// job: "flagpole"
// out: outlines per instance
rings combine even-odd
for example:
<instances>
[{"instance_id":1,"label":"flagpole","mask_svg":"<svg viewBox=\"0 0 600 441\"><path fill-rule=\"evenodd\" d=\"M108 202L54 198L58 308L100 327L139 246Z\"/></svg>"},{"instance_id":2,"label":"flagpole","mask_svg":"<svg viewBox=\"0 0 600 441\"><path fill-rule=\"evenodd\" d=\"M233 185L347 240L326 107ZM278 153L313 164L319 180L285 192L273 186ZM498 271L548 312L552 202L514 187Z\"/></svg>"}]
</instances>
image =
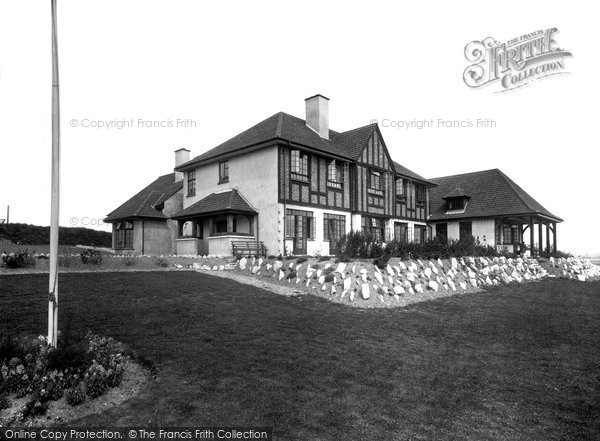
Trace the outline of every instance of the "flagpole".
<instances>
[{"instance_id":1,"label":"flagpole","mask_svg":"<svg viewBox=\"0 0 600 441\"><path fill-rule=\"evenodd\" d=\"M60 185L60 116L59 93L58 49L57 36L57 0L51 0L52 26L52 137L52 166L51 189L51 217L50 240L49 279L48 331L48 344L57 347L58 293L58 250L59 228L59 207Z\"/></svg>"}]
</instances>

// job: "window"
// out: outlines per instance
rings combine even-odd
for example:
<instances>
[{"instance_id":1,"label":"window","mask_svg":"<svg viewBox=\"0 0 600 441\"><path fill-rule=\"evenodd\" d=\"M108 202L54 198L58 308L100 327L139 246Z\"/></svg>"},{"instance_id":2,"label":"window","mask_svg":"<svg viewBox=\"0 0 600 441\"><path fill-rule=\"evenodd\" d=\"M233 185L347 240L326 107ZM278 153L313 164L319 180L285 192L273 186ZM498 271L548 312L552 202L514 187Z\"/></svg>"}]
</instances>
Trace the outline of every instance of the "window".
<instances>
[{"instance_id":1,"label":"window","mask_svg":"<svg viewBox=\"0 0 600 441\"><path fill-rule=\"evenodd\" d=\"M466 238L467 237L472 235L472 222L470 221L459 222L459 239L462 240Z\"/></svg>"},{"instance_id":2,"label":"window","mask_svg":"<svg viewBox=\"0 0 600 441\"><path fill-rule=\"evenodd\" d=\"M336 215L332 214L324 213L324 239L331 242L330 246L335 243L345 234L346 224L346 217L342 215Z\"/></svg>"},{"instance_id":3,"label":"window","mask_svg":"<svg viewBox=\"0 0 600 441\"><path fill-rule=\"evenodd\" d=\"M115 230L115 243L114 245L115 249L133 249L133 222L123 221L118 223L117 224Z\"/></svg>"},{"instance_id":4,"label":"window","mask_svg":"<svg viewBox=\"0 0 600 441\"><path fill-rule=\"evenodd\" d=\"M436 226L436 236L442 238L447 239L448 235L448 224L446 223L437 223Z\"/></svg>"},{"instance_id":5,"label":"window","mask_svg":"<svg viewBox=\"0 0 600 441\"><path fill-rule=\"evenodd\" d=\"M398 241L399 242L404 243L408 242L408 223L399 222L395 222L394 225L394 240Z\"/></svg>"},{"instance_id":6,"label":"window","mask_svg":"<svg viewBox=\"0 0 600 441\"><path fill-rule=\"evenodd\" d=\"M327 185L331 187L341 188L344 180L344 164L336 161L332 160L328 167L328 172Z\"/></svg>"},{"instance_id":7,"label":"window","mask_svg":"<svg viewBox=\"0 0 600 441\"><path fill-rule=\"evenodd\" d=\"M369 177L369 188L373 190L381 191L382 190L381 177L381 173L376 171L371 170Z\"/></svg>"},{"instance_id":8,"label":"window","mask_svg":"<svg viewBox=\"0 0 600 441\"><path fill-rule=\"evenodd\" d=\"M406 182L404 179L400 178L396 180L396 198L399 200L405 200L406 198Z\"/></svg>"},{"instance_id":9,"label":"window","mask_svg":"<svg viewBox=\"0 0 600 441\"><path fill-rule=\"evenodd\" d=\"M415 225L414 230L414 241L417 243L424 243L427 241L428 237L428 230L426 226L420 225Z\"/></svg>"},{"instance_id":10,"label":"window","mask_svg":"<svg viewBox=\"0 0 600 441\"><path fill-rule=\"evenodd\" d=\"M315 230L316 224L312 212L300 210L288 209L286 211L285 227L286 231L285 232L286 238L305 237L309 239L315 239Z\"/></svg>"},{"instance_id":11,"label":"window","mask_svg":"<svg viewBox=\"0 0 600 441\"><path fill-rule=\"evenodd\" d=\"M219 163L219 184L229 182L229 165L228 161L224 161Z\"/></svg>"},{"instance_id":12,"label":"window","mask_svg":"<svg viewBox=\"0 0 600 441\"><path fill-rule=\"evenodd\" d=\"M308 155L302 153L298 150L291 150L291 177L295 179L306 181L308 180Z\"/></svg>"},{"instance_id":13,"label":"window","mask_svg":"<svg viewBox=\"0 0 600 441\"><path fill-rule=\"evenodd\" d=\"M456 198L454 199L449 199L446 201L447 209L448 211L459 210L463 210L465 207L465 198Z\"/></svg>"},{"instance_id":14,"label":"window","mask_svg":"<svg viewBox=\"0 0 600 441\"><path fill-rule=\"evenodd\" d=\"M522 238L520 236L520 230L518 226L514 225L508 225L504 224L503 227L503 244L518 244L522 242Z\"/></svg>"},{"instance_id":15,"label":"window","mask_svg":"<svg viewBox=\"0 0 600 441\"><path fill-rule=\"evenodd\" d=\"M187 195L188 197L193 196L195 196L196 192L196 170L192 170L188 172L187 177Z\"/></svg>"},{"instance_id":16,"label":"window","mask_svg":"<svg viewBox=\"0 0 600 441\"><path fill-rule=\"evenodd\" d=\"M371 217L363 216L361 221L362 225L362 229L363 233L367 234L371 234L376 240L383 241L384 239L384 219Z\"/></svg>"},{"instance_id":17,"label":"window","mask_svg":"<svg viewBox=\"0 0 600 441\"><path fill-rule=\"evenodd\" d=\"M422 205L426 204L426 188L424 185L420 184L415 184L415 191L416 203Z\"/></svg>"}]
</instances>

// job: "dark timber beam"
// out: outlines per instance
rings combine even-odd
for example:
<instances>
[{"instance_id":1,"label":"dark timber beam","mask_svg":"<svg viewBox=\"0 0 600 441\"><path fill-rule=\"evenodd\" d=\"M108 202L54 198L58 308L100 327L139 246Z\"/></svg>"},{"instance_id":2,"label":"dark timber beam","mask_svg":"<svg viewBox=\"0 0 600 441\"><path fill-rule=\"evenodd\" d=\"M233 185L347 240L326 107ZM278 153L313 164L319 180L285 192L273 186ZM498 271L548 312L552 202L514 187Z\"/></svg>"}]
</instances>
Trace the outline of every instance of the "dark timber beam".
<instances>
[{"instance_id":1,"label":"dark timber beam","mask_svg":"<svg viewBox=\"0 0 600 441\"><path fill-rule=\"evenodd\" d=\"M557 251L557 226L556 222L553 222L553 252L556 253Z\"/></svg>"},{"instance_id":2,"label":"dark timber beam","mask_svg":"<svg viewBox=\"0 0 600 441\"><path fill-rule=\"evenodd\" d=\"M550 243L550 226L549 222L545 224L546 226L546 252L548 252L548 254L551 250Z\"/></svg>"},{"instance_id":3,"label":"dark timber beam","mask_svg":"<svg viewBox=\"0 0 600 441\"><path fill-rule=\"evenodd\" d=\"M534 248L535 243L534 242L534 218L530 217L529 221L530 241L530 251L531 257L533 257L535 253Z\"/></svg>"},{"instance_id":4,"label":"dark timber beam","mask_svg":"<svg viewBox=\"0 0 600 441\"><path fill-rule=\"evenodd\" d=\"M538 256L543 250L543 221L540 219L538 219Z\"/></svg>"}]
</instances>

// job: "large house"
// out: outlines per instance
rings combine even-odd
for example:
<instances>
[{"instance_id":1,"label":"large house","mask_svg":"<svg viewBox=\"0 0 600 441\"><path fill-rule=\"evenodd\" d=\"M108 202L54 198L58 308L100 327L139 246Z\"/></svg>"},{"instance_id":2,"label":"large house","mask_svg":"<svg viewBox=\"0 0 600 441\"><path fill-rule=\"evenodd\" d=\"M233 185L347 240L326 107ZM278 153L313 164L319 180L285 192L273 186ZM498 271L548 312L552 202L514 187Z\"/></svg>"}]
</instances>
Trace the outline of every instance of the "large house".
<instances>
[{"instance_id":1,"label":"large house","mask_svg":"<svg viewBox=\"0 0 600 441\"><path fill-rule=\"evenodd\" d=\"M328 98L316 95L306 99L306 120L280 112L191 160L187 148L175 151L175 172L160 177L107 216L105 221L113 223L113 247L120 252L140 254L231 255L235 245L263 245L268 254L329 255L336 240L350 231L366 231L385 241L394 240L424 242L435 234L453 239L472 233L490 245L511 246L514 252L523 251L522 240L526 224L530 229L532 250L534 246L532 223L538 223L541 237L541 225L546 225L547 245L551 227L556 246L556 223L562 220L551 214L499 170L428 180L392 160L377 123L343 132L329 129Z\"/></svg>"}]
</instances>

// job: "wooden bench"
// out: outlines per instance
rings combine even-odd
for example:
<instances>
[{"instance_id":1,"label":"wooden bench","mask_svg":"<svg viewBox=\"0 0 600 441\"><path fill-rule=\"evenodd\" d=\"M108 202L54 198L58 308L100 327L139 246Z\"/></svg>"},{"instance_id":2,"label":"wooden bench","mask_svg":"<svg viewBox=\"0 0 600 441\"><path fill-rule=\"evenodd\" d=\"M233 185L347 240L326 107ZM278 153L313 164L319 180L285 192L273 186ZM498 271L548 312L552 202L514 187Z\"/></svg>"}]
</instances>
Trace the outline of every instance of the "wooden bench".
<instances>
[{"instance_id":1,"label":"wooden bench","mask_svg":"<svg viewBox=\"0 0 600 441\"><path fill-rule=\"evenodd\" d=\"M243 255L247 255L251 256L255 255L262 256L267 256L267 249L263 242L254 240L255 241L231 241L233 256Z\"/></svg>"}]
</instances>

